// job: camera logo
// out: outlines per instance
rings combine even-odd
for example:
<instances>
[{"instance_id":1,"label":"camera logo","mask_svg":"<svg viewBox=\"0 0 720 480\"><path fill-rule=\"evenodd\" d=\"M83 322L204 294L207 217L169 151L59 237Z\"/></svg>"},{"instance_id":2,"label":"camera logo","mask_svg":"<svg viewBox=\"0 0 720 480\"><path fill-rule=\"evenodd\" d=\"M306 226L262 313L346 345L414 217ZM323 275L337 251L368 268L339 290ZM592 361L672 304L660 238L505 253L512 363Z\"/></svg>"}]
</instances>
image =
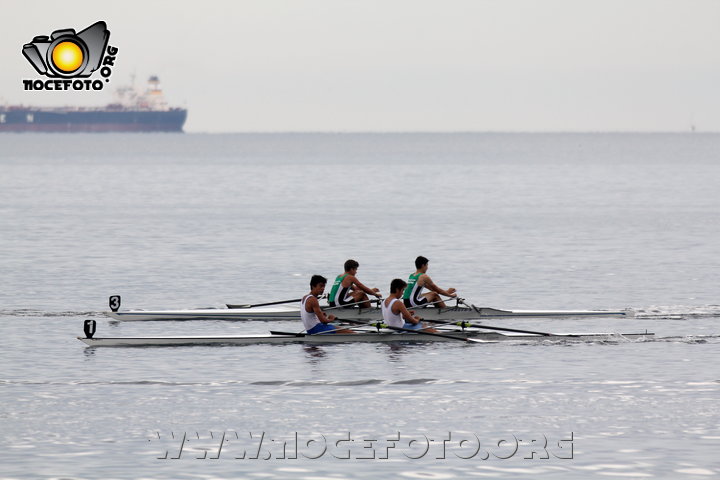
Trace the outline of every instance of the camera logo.
<instances>
[{"instance_id":1,"label":"camera logo","mask_svg":"<svg viewBox=\"0 0 720 480\"><path fill-rule=\"evenodd\" d=\"M89 77L100 68L100 74L108 83L117 53L117 47L108 46L110 33L105 22L99 21L79 32L72 29L54 30L50 36L35 36L32 41L23 46L22 53L39 74L60 80L23 80L25 90L100 90L104 87L102 80L70 80Z\"/></svg>"}]
</instances>

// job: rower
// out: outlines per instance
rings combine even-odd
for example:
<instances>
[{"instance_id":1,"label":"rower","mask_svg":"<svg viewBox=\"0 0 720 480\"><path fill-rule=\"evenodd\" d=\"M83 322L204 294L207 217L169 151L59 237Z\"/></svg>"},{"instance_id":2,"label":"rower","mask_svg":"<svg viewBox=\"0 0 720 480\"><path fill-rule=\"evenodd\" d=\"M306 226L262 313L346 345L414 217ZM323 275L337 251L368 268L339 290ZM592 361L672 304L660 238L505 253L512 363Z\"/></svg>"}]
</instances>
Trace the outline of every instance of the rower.
<instances>
[{"instance_id":1,"label":"rower","mask_svg":"<svg viewBox=\"0 0 720 480\"><path fill-rule=\"evenodd\" d=\"M456 288L442 289L434 283L427 273L429 261L425 256L418 256L415 261L416 271L409 276L408 284L403 294L403 301L406 307L410 308L417 307L423 307L429 304L433 304L438 308L445 308L446 304L442 300L440 295L444 295L450 297L456 297ZM422 294L424 288L431 291Z\"/></svg>"},{"instance_id":2,"label":"rower","mask_svg":"<svg viewBox=\"0 0 720 480\"><path fill-rule=\"evenodd\" d=\"M320 307L318 299L323 293L328 280L324 277L319 275L312 275L310 283L311 289L309 294L303 297L301 301L301 310L300 308L301 319L308 334L335 333L355 333L345 329L339 329L330 323L337 318L333 315L326 315Z\"/></svg>"},{"instance_id":3,"label":"rower","mask_svg":"<svg viewBox=\"0 0 720 480\"><path fill-rule=\"evenodd\" d=\"M350 259L344 263L344 273L337 276L328 297L328 302L331 307L339 306L345 308L350 308L357 305L361 308L369 308L371 306L368 295L373 295L381 299L380 289L367 287L358 280L356 276L359 265L357 261Z\"/></svg>"},{"instance_id":4,"label":"rower","mask_svg":"<svg viewBox=\"0 0 720 480\"><path fill-rule=\"evenodd\" d=\"M428 328L421 323L421 318L415 315L414 312L408 310L401 299L403 292L407 285L407 283L401 279L395 279L391 281L390 290L390 295L386 299L382 301L381 308L384 322L391 327L415 330L423 330L435 333L435 329Z\"/></svg>"}]
</instances>

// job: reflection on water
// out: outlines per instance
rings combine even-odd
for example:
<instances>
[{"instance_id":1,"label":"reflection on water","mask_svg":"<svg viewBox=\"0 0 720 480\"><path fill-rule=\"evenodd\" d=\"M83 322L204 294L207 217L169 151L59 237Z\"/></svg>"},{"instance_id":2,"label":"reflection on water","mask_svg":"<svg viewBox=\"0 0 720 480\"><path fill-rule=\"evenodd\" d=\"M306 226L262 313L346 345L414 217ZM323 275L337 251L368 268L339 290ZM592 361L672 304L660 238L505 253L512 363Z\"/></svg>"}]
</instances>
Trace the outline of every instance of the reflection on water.
<instances>
[{"instance_id":1,"label":"reflection on water","mask_svg":"<svg viewBox=\"0 0 720 480\"><path fill-rule=\"evenodd\" d=\"M306 354L307 359L311 365L317 365L321 360L327 356L327 353L323 347L319 345L315 345L303 344L302 347Z\"/></svg>"},{"instance_id":2,"label":"reflection on water","mask_svg":"<svg viewBox=\"0 0 720 480\"><path fill-rule=\"evenodd\" d=\"M382 346L387 350L386 353L389 362L398 362L402 361L403 354L407 353L408 348L412 348L406 344L398 343L391 343Z\"/></svg>"}]
</instances>

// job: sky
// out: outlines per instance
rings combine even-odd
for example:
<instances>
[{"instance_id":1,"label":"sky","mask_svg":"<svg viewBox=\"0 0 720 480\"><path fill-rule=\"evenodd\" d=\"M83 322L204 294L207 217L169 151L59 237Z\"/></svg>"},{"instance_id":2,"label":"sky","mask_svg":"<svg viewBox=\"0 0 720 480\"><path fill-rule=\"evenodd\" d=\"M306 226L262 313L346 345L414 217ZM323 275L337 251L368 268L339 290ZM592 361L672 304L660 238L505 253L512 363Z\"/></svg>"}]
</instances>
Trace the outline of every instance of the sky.
<instances>
[{"instance_id":1,"label":"sky","mask_svg":"<svg viewBox=\"0 0 720 480\"><path fill-rule=\"evenodd\" d=\"M150 75L159 75L168 102L189 109L186 132L259 132L312 131L334 132L459 131L691 131L720 131L720 0L375 0L141 1L104 2L81 0L66 2L0 0L3 24L0 52L0 105L103 105L113 101L113 89L132 82L140 88ZM40 78L21 53L23 44L62 27L80 30L103 19L111 32L109 43L119 49L110 84L101 92L24 92L21 80Z\"/></svg>"}]
</instances>

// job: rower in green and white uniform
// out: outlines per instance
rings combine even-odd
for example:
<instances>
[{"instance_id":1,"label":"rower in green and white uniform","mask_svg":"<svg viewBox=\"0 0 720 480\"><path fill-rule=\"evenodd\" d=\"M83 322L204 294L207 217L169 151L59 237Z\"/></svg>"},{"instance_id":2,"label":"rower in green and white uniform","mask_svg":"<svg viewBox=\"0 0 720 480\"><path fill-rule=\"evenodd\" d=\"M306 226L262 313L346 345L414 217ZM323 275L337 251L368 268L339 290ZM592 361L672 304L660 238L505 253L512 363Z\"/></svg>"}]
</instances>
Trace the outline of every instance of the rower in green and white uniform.
<instances>
[{"instance_id":1,"label":"rower in green and white uniform","mask_svg":"<svg viewBox=\"0 0 720 480\"><path fill-rule=\"evenodd\" d=\"M423 288L423 286L418 283L419 278L425 274L416 272L410 275L403 294L403 299L406 307L414 307L423 306L428 303L428 299L421 295Z\"/></svg>"},{"instance_id":2,"label":"rower in green and white uniform","mask_svg":"<svg viewBox=\"0 0 720 480\"><path fill-rule=\"evenodd\" d=\"M415 261L416 271L408 277L408 284L403 293L403 302L407 308L413 308L422 307L430 303L434 305L438 308L445 308L446 304L441 299L440 295L444 295L448 297L455 297L456 288L443 289L435 285L427 273L429 260L423 256L419 256ZM426 288L431 291L423 293L424 288Z\"/></svg>"},{"instance_id":3,"label":"rower in green and white uniform","mask_svg":"<svg viewBox=\"0 0 720 480\"><path fill-rule=\"evenodd\" d=\"M371 306L368 295L373 295L381 299L380 289L367 287L358 280L356 276L359 265L357 261L350 259L344 263L344 273L337 276L328 297L328 302L331 307L340 306L350 308L356 306L363 308L368 308Z\"/></svg>"},{"instance_id":4,"label":"rower in green and white uniform","mask_svg":"<svg viewBox=\"0 0 720 480\"><path fill-rule=\"evenodd\" d=\"M350 287L343 287L342 283L349 274L348 273L344 273L337 276L334 282L328 295L328 301L331 306L344 305L349 303L353 303L354 300L349 295Z\"/></svg>"}]
</instances>

